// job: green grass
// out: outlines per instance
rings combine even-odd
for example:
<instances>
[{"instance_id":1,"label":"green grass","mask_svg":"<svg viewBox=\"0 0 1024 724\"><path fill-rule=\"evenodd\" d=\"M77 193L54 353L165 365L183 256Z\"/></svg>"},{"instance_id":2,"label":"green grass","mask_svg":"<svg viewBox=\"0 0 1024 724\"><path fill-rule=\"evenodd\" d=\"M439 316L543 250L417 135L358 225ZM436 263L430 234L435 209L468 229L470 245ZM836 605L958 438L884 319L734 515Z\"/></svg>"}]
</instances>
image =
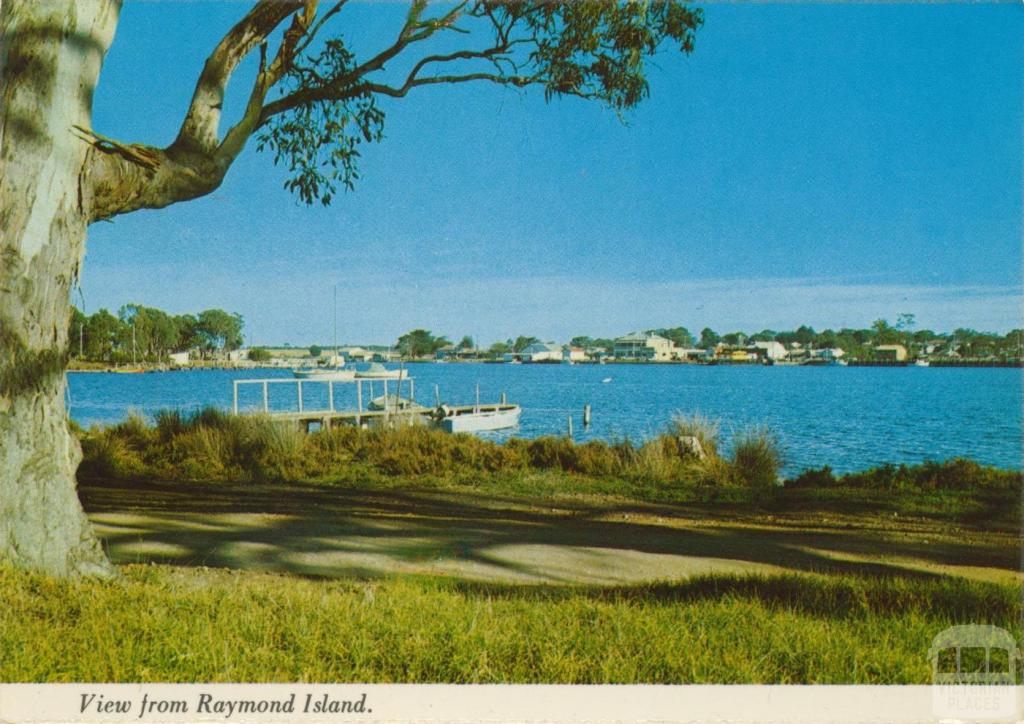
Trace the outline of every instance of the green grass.
<instances>
[{"instance_id":1,"label":"green grass","mask_svg":"<svg viewBox=\"0 0 1024 724\"><path fill-rule=\"evenodd\" d=\"M405 577L366 581L322 581L261 574L129 565L117 580L60 582L0 565L0 681L272 681L646 683L854 683L923 684L931 679L926 654L932 636L953 623L993 623L1020 635L1020 594L1016 587L951 578L873 578L807 575L697 577L684 582L619 588L512 586Z\"/></svg>"}]
</instances>

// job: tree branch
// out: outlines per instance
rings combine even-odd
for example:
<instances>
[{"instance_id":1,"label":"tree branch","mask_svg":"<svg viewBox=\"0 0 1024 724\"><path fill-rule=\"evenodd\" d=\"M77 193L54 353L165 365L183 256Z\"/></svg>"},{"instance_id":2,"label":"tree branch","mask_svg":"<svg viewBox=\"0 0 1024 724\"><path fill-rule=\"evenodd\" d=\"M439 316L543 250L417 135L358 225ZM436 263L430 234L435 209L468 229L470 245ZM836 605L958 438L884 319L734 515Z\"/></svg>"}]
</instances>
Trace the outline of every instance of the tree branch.
<instances>
[{"instance_id":1,"label":"tree branch","mask_svg":"<svg viewBox=\"0 0 1024 724\"><path fill-rule=\"evenodd\" d=\"M188 111L172 148L193 152L198 151L211 155L218 147L218 130L226 87L233 72L244 57L267 38L288 16L305 7L308 14L310 3L302 0L260 0L223 38L206 61L202 72L197 82Z\"/></svg>"}]
</instances>

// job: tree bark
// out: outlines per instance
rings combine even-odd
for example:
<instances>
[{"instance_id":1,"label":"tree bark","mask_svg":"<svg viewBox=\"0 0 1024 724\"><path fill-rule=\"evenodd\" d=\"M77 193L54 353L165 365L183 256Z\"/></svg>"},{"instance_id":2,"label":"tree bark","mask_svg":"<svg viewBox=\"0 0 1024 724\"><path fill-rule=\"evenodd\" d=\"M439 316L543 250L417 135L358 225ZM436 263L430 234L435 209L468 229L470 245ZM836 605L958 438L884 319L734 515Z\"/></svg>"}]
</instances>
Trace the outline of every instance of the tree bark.
<instances>
[{"instance_id":1,"label":"tree bark","mask_svg":"<svg viewBox=\"0 0 1024 724\"><path fill-rule=\"evenodd\" d=\"M75 127L90 128L92 94L117 22L121 0L5 0L0 7L0 557L53 575L108 574L113 571L87 520L76 494L75 472L82 453L69 428L64 401L71 285L76 281L83 254L88 216L81 181L90 156L99 152L74 132Z\"/></svg>"}]
</instances>

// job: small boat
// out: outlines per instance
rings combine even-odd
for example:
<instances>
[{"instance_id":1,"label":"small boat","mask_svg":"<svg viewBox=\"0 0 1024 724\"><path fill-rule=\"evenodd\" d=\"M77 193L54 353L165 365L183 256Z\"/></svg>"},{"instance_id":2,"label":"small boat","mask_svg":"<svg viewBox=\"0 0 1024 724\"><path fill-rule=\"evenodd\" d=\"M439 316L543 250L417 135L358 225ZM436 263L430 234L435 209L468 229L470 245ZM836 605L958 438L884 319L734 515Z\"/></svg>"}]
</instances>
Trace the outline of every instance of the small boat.
<instances>
[{"instance_id":1,"label":"small boat","mask_svg":"<svg viewBox=\"0 0 1024 724\"><path fill-rule=\"evenodd\" d=\"M407 375L406 369L388 369L383 364L376 362L372 362L366 370L357 370L353 373L356 379L405 379Z\"/></svg>"},{"instance_id":2,"label":"small boat","mask_svg":"<svg viewBox=\"0 0 1024 724\"><path fill-rule=\"evenodd\" d=\"M353 381L356 376L356 371L352 369L345 369L341 367L329 366L324 366L320 367L311 367L299 368L292 371L295 378L322 381Z\"/></svg>"},{"instance_id":3,"label":"small boat","mask_svg":"<svg viewBox=\"0 0 1024 724\"><path fill-rule=\"evenodd\" d=\"M492 405L478 405L456 406L441 405L435 411L434 415L437 425L448 433L479 432L509 428L518 426L521 410L520 406L515 404L494 404Z\"/></svg>"},{"instance_id":4,"label":"small boat","mask_svg":"<svg viewBox=\"0 0 1024 724\"><path fill-rule=\"evenodd\" d=\"M914 362L914 366L923 367L929 367L931 363L927 360L922 359L918 359Z\"/></svg>"},{"instance_id":5,"label":"small boat","mask_svg":"<svg viewBox=\"0 0 1024 724\"><path fill-rule=\"evenodd\" d=\"M417 403L413 400L405 397L402 397L392 394L378 396L372 399L368 404L368 409L376 411L382 411L387 410L391 412L404 411L424 411L429 409Z\"/></svg>"},{"instance_id":6,"label":"small boat","mask_svg":"<svg viewBox=\"0 0 1024 724\"><path fill-rule=\"evenodd\" d=\"M607 377L602 380L603 381L601 382L606 384L612 382L612 378L611 377Z\"/></svg>"},{"instance_id":7,"label":"small boat","mask_svg":"<svg viewBox=\"0 0 1024 724\"><path fill-rule=\"evenodd\" d=\"M293 372L294 378L322 381L353 381L356 376L356 370L352 368L346 368L344 358L339 355L335 355L322 364L297 368Z\"/></svg>"},{"instance_id":8,"label":"small boat","mask_svg":"<svg viewBox=\"0 0 1024 724\"><path fill-rule=\"evenodd\" d=\"M126 367L124 368L115 368L110 371L112 372L122 374L135 374L144 373L146 369L139 367L134 367L130 368Z\"/></svg>"}]
</instances>

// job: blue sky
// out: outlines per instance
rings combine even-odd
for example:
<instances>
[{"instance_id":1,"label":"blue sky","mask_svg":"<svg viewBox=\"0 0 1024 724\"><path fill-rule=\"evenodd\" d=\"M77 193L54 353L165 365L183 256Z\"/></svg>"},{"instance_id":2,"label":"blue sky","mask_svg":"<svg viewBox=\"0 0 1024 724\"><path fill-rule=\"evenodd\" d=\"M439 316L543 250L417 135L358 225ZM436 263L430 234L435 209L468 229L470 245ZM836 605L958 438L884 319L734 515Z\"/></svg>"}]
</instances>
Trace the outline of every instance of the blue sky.
<instances>
[{"instance_id":1,"label":"blue sky","mask_svg":"<svg viewBox=\"0 0 1024 724\"><path fill-rule=\"evenodd\" d=\"M1020 326L1024 8L1019 5L713 5L707 6L693 56L664 51L650 70L651 97L622 121L606 109L573 98L545 103L539 90L515 91L484 85L428 88L388 103L384 142L365 147L356 192L339 194L329 208L303 206L281 187L286 175L251 144L218 191L208 197L158 211L139 212L91 227L81 285L87 312L132 301L181 313L217 306L243 314L250 342L303 344L331 339L332 287L339 285L339 336L343 341L387 343L414 326L488 343L523 333L560 341L578 333L603 337L656 326L712 327L718 331L866 326L875 318L915 312L919 326L948 331L960 325L1002 332ZM163 145L173 139L206 53L246 8L242 3L156 1L127 3L95 97L94 128L118 139ZM353 3L339 15L337 26L357 50L381 47L405 9L390 3ZM236 102L247 90L241 82L234 89Z\"/></svg>"}]
</instances>

